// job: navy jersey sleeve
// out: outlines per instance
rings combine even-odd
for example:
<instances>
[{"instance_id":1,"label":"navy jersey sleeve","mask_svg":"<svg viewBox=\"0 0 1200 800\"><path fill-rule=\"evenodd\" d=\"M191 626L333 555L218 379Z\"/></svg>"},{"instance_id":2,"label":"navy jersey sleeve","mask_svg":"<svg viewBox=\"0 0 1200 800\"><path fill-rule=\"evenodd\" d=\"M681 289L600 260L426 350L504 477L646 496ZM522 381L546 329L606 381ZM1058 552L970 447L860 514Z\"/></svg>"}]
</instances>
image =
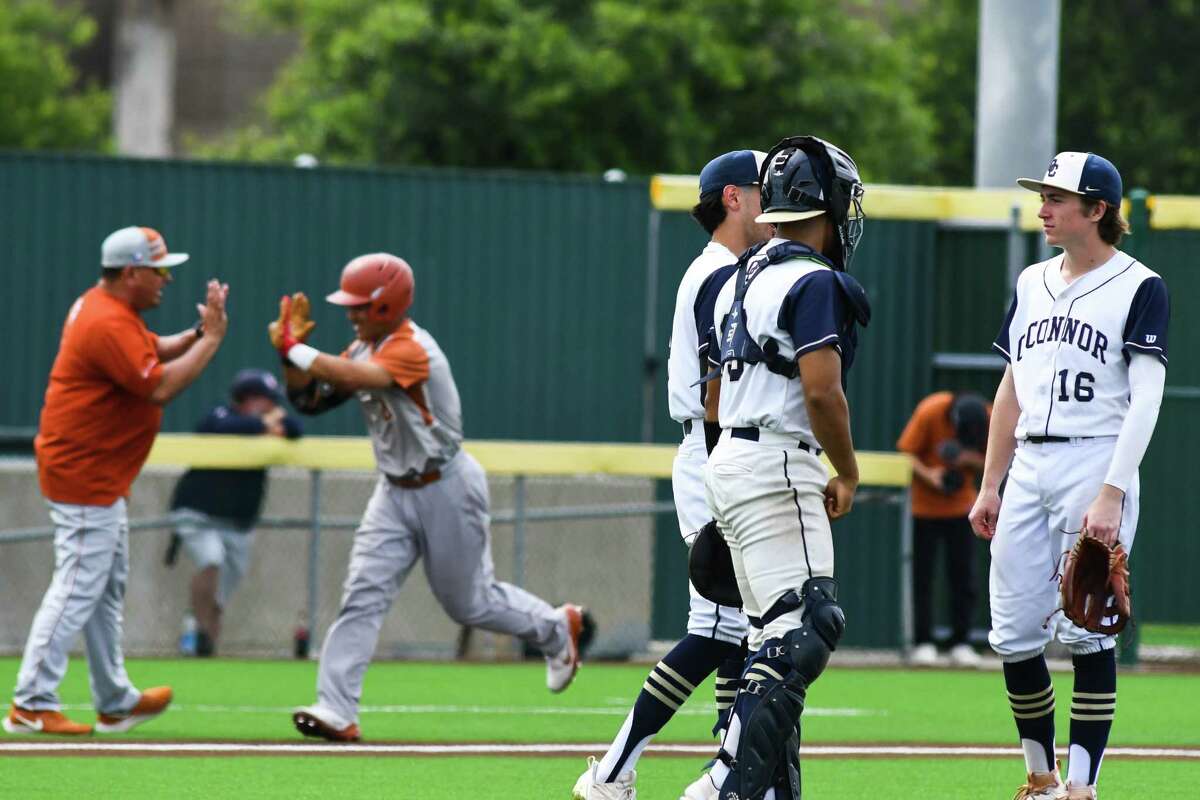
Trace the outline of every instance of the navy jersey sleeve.
<instances>
[{"instance_id":1,"label":"navy jersey sleeve","mask_svg":"<svg viewBox=\"0 0 1200 800\"><path fill-rule=\"evenodd\" d=\"M1165 283L1160 277L1154 276L1143 281L1133 297L1123 335L1123 348L1127 356L1132 352L1142 352L1157 356L1165 366L1167 361L1169 310L1169 298Z\"/></svg>"},{"instance_id":2,"label":"navy jersey sleeve","mask_svg":"<svg viewBox=\"0 0 1200 800\"><path fill-rule=\"evenodd\" d=\"M226 406L218 406L203 420L197 428L198 433L254 435L264 433L266 429L262 420L258 417L238 414Z\"/></svg>"},{"instance_id":3,"label":"navy jersey sleeve","mask_svg":"<svg viewBox=\"0 0 1200 800\"><path fill-rule=\"evenodd\" d=\"M841 339L848 313L845 296L832 270L820 269L804 275L792 285L780 307L778 325L790 334L795 350L795 357L828 346L841 347Z\"/></svg>"},{"instance_id":4,"label":"navy jersey sleeve","mask_svg":"<svg viewBox=\"0 0 1200 800\"><path fill-rule=\"evenodd\" d=\"M1014 291L1010 306L1006 314L1001 328L992 346L996 350L1003 356L1006 361L1011 361L1011 348L1009 338L1009 331L1017 309L1017 293Z\"/></svg>"},{"instance_id":5,"label":"navy jersey sleeve","mask_svg":"<svg viewBox=\"0 0 1200 800\"><path fill-rule=\"evenodd\" d=\"M715 304L721 290L725 284L737 271L737 264L723 266L709 274L699 288L693 308L699 347L699 357L711 364L719 363L716 344L718 337L714 322Z\"/></svg>"},{"instance_id":6,"label":"navy jersey sleeve","mask_svg":"<svg viewBox=\"0 0 1200 800\"><path fill-rule=\"evenodd\" d=\"M289 439L295 439L300 438L303 434L303 427L301 421L296 417L289 414L284 417L283 421L283 425L285 433L285 437Z\"/></svg>"}]
</instances>

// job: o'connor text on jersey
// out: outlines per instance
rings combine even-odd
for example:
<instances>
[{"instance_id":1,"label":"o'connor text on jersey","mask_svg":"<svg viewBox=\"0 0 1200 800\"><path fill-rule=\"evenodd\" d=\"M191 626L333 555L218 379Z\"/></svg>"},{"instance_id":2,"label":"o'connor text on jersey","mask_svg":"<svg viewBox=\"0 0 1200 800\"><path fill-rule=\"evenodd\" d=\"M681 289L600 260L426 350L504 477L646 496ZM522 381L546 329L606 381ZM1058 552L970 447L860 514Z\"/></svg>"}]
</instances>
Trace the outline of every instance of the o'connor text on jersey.
<instances>
[{"instance_id":1,"label":"o'connor text on jersey","mask_svg":"<svg viewBox=\"0 0 1200 800\"><path fill-rule=\"evenodd\" d=\"M1065 316L1055 316L1029 323L1025 332L1017 341L1016 360L1020 361L1025 351L1042 344L1054 342L1063 342L1074 345L1102 363L1106 363L1105 354L1109 340L1105 334L1088 323Z\"/></svg>"}]
</instances>

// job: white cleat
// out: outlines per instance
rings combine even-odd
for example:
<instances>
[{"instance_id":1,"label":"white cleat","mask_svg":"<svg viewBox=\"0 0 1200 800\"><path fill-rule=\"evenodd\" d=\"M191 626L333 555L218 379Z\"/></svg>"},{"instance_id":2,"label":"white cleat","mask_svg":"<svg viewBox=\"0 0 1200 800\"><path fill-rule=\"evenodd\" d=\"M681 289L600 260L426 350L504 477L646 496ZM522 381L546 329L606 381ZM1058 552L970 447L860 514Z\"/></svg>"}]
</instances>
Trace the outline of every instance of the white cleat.
<instances>
[{"instance_id":1,"label":"white cleat","mask_svg":"<svg viewBox=\"0 0 1200 800\"><path fill-rule=\"evenodd\" d=\"M567 633L566 641L562 649L553 656L546 656L546 686L553 693L559 693L566 689L573 680L581 662L580 649L581 639L585 636L590 636L590 628L594 627L589 615L580 605L566 604L559 609L565 617Z\"/></svg>"},{"instance_id":2,"label":"white cleat","mask_svg":"<svg viewBox=\"0 0 1200 800\"><path fill-rule=\"evenodd\" d=\"M1046 773L1028 773L1027 782L1019 788L1013 800L1061 800L1067 797L1067 788L1062 781L1059 770L1056 765L1055 771Z\"/></svg>"},{"instance_id":3,"label":"white cleat","mask_svg":"<svg viewBox=\"0 0 1200 800\"><path fill-rule=\"evenodd\" d=\"M935 645L931 643L922 643L913 648L908 657L908 665L922 667L935 666L938 662L938 652Z\"/></svg>"},{"instance_id":4,"label":"white cleat","mask_svg":"<svg viewBox=\"0 0 1200 800\"><path fill-rule=\"evenodd\" d=\"M982 662L981 656L969 645L965 643L961 643L954 646L949 652L950 662L956 666L967 668L974 668L979 667Z\"/></svg>"},{"instance_id":5,"label":"white cleat","mask_svg":"<svg viewBox=\"0 0 1200 800\"><path fill-rule=\"evenodd\" d=\"M636 800L636 792L634 785L636 778L636 771L628 771L618 776L616 781L609 783L598 782L596 772L598 763L594 757L589 756L587 760L588 768L577 780L572 791L572 800Z\"/></svg>"},{"instance_id":6,"label":"white cleat","mask_svg":"<svg viewBox=\"0 0 1200 800\"><path fill-rule=\"evenodd\" d=\"M714 784L713 780L709 772L706 772L686 788L680 798L680 800L718 800L720 792L720 788Z\"/></svg>"}]
</instances>

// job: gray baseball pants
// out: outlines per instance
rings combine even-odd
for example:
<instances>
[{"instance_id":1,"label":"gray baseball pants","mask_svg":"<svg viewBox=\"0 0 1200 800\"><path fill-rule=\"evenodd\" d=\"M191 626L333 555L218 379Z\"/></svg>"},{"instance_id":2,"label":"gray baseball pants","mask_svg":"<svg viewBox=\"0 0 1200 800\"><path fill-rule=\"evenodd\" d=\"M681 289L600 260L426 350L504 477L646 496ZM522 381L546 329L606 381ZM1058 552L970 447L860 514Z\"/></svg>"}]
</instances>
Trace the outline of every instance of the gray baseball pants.
<instances>
[{"instance_id":1,"label":"gray baseball pants","mask_svg":"<svg viewBox=\"0 0 1200 800\"><path fill-rule=\"evenodd\" d=\"M129 568L128 526L126 500L120 498L110 506L73 505L48 501L51 519L55 529L55 567L51 582L32 623L14 691L14 704L30 710L59 710L61 705L57 690L68 667L68 652L81 630L84 636L92 697L97 712L104 714L123 714L135 705L141 693L132 686L125 669L121 648L124 597Z\"/></svg>"},{"instance_id":2,"label":"gray baseball pants","mask_svg":"<svg viewBox=\"0 0 1200 800\"><path fill-rule=\"evenodd\" d=\"M440 480L417 489L397 488L381 476L356 532L338 617L328 631L321 653L317 687L318 704L351 721L356 721L365 673L376 648L384 617L413 565L423 556L425 573L436 599L452 619L461 624L513 635L552 655L565 646L567 633L564 617L545 601L520 588L496 580L490 546L489 499L485 471L471 455L461 451L442 470Z\"/></svg>"}]
</instances>

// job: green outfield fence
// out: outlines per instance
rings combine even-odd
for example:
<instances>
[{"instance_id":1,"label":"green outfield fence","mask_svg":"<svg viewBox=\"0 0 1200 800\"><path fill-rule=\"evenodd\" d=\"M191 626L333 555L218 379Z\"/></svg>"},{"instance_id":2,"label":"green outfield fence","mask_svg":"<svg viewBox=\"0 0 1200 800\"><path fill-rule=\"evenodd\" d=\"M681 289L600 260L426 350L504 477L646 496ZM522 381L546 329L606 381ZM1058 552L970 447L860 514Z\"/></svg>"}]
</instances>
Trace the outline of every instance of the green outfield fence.
<instances>
[{"instance_id":1,"label":"green outfield fence","mask_svg":"<svg viewBox=\"0 0 1200 800\"><path fill-rule=\"evenodd\" d=\"M230 336L208 373L166 411L164 430L186 432L224 393L232 374L242 366L275 364L264 330L282 292L302 290L318 298L334 288L343 262L364 251L387 249L410 259L418 281L413 317L436 335L454 365L470 438L604 442L676 442L680 433L666 414L664 369L675 286L705 239L684 212L695 192L695 178L664 176L609 184L595 177L488 171L292 167L0 152L0 235L9 256L9 289L0 298L8 346L8 379L0 389L0 432L19 441L32 430L68 304L96 277L98 244L109 231L131 223L161 229L171 247L193 254L148 322L159 331L189 326L205 279L213 274L232 283ZM871 295L874 313L848 386L857 445L865 449L889 451L916 401L937 388L973 388L990 394L1000 373L987 348L1002 318L1013 268L1038 257L1029 193L869 186L866 201L868 224L854 270ZM1184 523L1200 511L1200 496L1187 485L1200 434L1189 422L1200 396L1200 370L1192 343L1200 339L1188 309L1200 281L1189 258L1200 245L1200 202L1192 198L1134 196L1129 210L1136 229L1125 247L1166 277L1174 299L1168 391L1159 431L1143 465L1142 523L1133 561L1135 602L1142 618L1157 622L1200 622L1200 590L1187 573L1200 559L1200 543ZM901 596L897 507L866 506L836 527L837 563L857 645L892 647L901 643L895 608ZM667 639L681 630L683 581L674 521L662 517L657 535L653 631ZM338 310L317 302L315 345L340 349L350 332ZM362 434L356 409L347 407L311 422L314 434Z\"/></svg>"}]
</instances>

